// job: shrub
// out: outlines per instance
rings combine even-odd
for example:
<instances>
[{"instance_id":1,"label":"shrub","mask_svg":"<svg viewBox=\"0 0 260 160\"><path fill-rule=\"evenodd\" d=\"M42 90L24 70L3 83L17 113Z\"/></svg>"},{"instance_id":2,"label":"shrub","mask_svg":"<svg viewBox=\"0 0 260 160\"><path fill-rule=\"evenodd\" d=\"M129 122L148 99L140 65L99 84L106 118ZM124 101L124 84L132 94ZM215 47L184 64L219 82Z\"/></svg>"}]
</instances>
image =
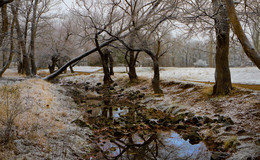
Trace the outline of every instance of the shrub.
<instances>
[{"instance_id":1,"label":"shrub","mask_svg":"<svg viewBox=\"0 0 260 160\"><path fill-rule=\"evenodd\" d=\"M14 124L15 118L20 114L24 112L26 108L22 107L22 102L20 98L19 87L17 86L9 86L5 85L7 86L2 86L0 89L0 135L0 143L5 144L9 143L13 138L14 134L14 129L15 131Z\"/></svg>"}]
</instances>

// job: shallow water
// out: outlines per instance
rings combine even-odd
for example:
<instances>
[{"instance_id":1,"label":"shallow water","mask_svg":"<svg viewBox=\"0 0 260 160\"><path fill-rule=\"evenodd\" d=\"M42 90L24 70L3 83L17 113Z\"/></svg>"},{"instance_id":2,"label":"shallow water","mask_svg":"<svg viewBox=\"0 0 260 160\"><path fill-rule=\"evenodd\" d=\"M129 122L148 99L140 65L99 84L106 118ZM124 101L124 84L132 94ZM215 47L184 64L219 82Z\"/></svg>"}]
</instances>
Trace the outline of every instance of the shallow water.
<instances>
[{"instance_id":1,"label":"shallow water","mask_svg":"<svg viewBox=\"0 0 260 160\"><path fill-rule=\"evenodd\" d=\"M137 131L137 132L119 139L101 139L100 143L98 143L99 147L101 148L103 153L105 153L106 158L111 159L145 159L168 160L174 160L178 159L179 160L183 159L192 160L206 160L210 159L211 153L207 149L204 143L200 143L198 144L192 145L187 141L183 140L176 132L172 131L164 131L160 130L155 132L151 131Z\"/></svg>"},{"instance_id":2,"label":"shallow water","mask_svg":"<svg viewBox=\"0 0 260 160\"><path fill-rule=\"evenodd\" d=\"M211 155L204 143L202 142L193 145L189 143L189 140L185 140L177 133L169 128L161 128L159 122L162 117L162 114L154 114L153 111L133 105L123 105L119 107L115 105L114 106L102 105L102 102L96 101L87 101L90 103L86 108L87 115L89 123L96 127L95 144L102 155L102 158L109 159L125 159L160 160L183 160L181 159L190 160L206 160L210 159Z\"/></svg>"}]
</instances>

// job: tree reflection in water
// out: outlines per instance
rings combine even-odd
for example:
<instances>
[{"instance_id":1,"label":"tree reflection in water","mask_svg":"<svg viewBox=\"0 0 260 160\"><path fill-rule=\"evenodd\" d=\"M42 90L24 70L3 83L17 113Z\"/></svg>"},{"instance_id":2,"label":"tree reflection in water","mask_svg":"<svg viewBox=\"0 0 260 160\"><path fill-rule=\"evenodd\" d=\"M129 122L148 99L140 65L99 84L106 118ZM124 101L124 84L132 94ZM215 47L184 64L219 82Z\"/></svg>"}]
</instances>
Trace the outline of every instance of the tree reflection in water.
<instances>
[{"instance_id":1,"label":"tree reflection in water","mask_svg":"<svg viewBox=\"0 0 260 160\"><path fill-rule=\"evenodd\" d=\"M137 131L137 132L126 137L119 139L112 139L108 140L108 139L101 140L98 145L102 151L103 155L106 159L133 160L141 160L139 159L146 160L177 160L175 159L182 160L191 160L195 159L202 160L206 160L210 159L210 153L207 149L205 145L201 143L195 145L191 145L188 141L183 140L178 134L173 131L159 131L151 133L151 131Z\"/></svg>"}]
</instances>

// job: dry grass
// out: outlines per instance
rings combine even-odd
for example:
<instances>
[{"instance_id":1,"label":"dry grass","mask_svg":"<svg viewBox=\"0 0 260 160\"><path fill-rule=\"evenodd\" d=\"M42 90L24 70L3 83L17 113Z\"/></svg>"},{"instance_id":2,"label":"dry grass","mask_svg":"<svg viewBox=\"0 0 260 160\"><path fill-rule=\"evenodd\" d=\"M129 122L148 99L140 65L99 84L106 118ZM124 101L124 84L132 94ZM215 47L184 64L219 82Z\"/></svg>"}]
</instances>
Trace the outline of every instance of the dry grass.
<instances>
[{"instance_id":1,"label":"dry grass","mask_svg":"<svg viewBox=\"0 0 260 160\"><path fill-rule=\"evenodd\" d=\"M202 94L209 96L213 94L213 87L211 86L209 87L204 87L202 91Z\"/></svg>"},{"instance_id":2,"label":"dry grass","mask_svg":"<svg viewBox=\"0 0 260 160\"><path fill-rule=\"evenodd\" d=\"M79 115L74 115L70 113L69 107L74 105L72 100L60 93L64 89L40 79L31 79L25 81L16 83L11 86L3 86L9 88L13 88L16 92L18 96L13 96L11 101L15 101L13 100L16 99L20 101L21 105L26 107L26 111L18 115L14 121L14 125L16 129L16 136L20 138L25 139L32 140L40 146L45 147L48 142L48 138L55 137L59 135L59 133L66 132L67 124ZM0 105L0 118L3 119L5 113L4 110L3 105ZM1 96L1 101L7 98L2 96ZM0 124L0 130L4 126ZM4 91L3 90L1 86L0 91ZM1 149L0 152L1 155Z\"/></svg>"}]
</instances>

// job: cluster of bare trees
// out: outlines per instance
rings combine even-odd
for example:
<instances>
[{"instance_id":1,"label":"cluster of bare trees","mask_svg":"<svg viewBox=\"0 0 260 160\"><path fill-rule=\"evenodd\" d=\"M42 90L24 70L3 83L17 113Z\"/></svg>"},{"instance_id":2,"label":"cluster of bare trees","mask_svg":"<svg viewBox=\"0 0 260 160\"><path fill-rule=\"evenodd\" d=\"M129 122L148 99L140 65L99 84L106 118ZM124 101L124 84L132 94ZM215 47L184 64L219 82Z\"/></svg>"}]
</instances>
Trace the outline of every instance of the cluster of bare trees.
<instances>
[{"instance_id":1,"label":"cluster of bare trees","mask_svg":"<svg viewBox=\"0 0 260 160\"><path fill-rule=\"evenodd\" d=\"M82 59L95 52L99 55L104 72L104 83L109 84L114 81L111 79L112 69L108 63L113 64L112 49L116 54L124 54L125 62L129 69L128 73L130 81L134 82L138 79L135 68L139 57L145 55L151 59L154 72L154 76L152 80L153 89L155 93L162 93L159 83L160 81L159 64L162 63L164 55L170 52L177 52L176 45L171 44L181 44L182 39L187 40L195 37L199 37L204 40L209 40L208 62L211 67L216 66L216 82L214 88L214 94L227 94L231 91L232 87L229 68L229 58L230 40L236 41L234 37L237 36L246 54L257 67L260 68L259 43L259 38L260 32L259 25L259 4L253 0L247 0L234 3L234 0L195 0L193 1L187 0L109 0L105 1L101 0L77 0L75 4L70 10L68 17L72 17L62 22L58 32L49 36L48 41L46 41L46 33L42 32L38 39L46 44L41 48L48 48L50 53L43 52L41 53L49 54L48 58L53 61L48 66L53 73L43 79L49 80L52 79L67 69L67 67L75 65ZM37 33L39 22L49 1L47 0L29 0L22 2L18 0L12 1L0 1L2 14L2 30L0 38L1 46L7 32L10 33L10 47L17 48L22 57L21 66L23 72L27 75L36 74L35 51L35 41L37 41ZM63 55L70 60L59 65L59 70L54 71L56 65ZM178 41L172 41L174 33L183 38ZM185 54L187 65L189 62L190 54ZM13 21L10 25L7 21L11 19L4 17L12 17ZM78 53L83 50L88 50L83 54L79 55L74 52ZM12 41L14 35L17 36L17 42ZM22 28L20 23L21 19L25 20ZM247 38L247 34L251 36L252 41ZM216 52L214 61L213 59L214 51ZM28 41L27 37L28 32L30 36ZM9 49L13 52L16 49ZM8 7L10 12L8 16ZM184 50L180 51L184 54ZM240 17L241 21L237 18Z\"/></svg>"},{"instance_id":2,"label":"cluster of bare trees","mask_svg":"<svg viewBox=\"0 0 260 160\"><path fill-rule=\"evenodd\" d=\"M27 0L23 1L19 0L3 0L0 1L1 7L1 27L2 29L0 39L0 45L1 47L3 67L0 71L0 77L10 65L14 56L17 60L18 72L22 74L26 74L27 76L36 75L37 71L35 55L37 51L37 42L36 38L39 37L38 31L45 27L48 16L44 16L50 11L50 7L54 4L51 0Z\"/></svg>"}]
</instances>

